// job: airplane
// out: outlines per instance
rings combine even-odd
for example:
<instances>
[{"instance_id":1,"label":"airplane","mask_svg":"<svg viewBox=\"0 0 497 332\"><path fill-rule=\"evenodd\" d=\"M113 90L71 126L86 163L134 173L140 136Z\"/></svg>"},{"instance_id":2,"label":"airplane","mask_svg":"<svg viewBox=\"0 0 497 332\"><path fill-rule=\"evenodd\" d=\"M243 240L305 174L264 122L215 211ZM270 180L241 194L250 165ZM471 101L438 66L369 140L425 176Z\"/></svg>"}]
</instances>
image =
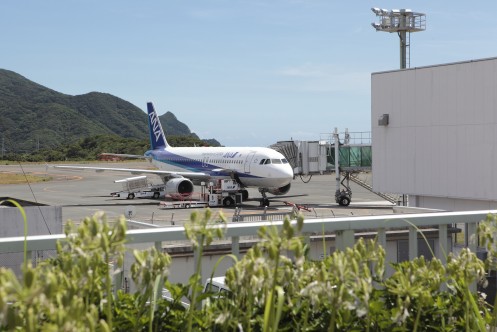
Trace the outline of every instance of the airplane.
<instances>
[{"instance_id":1,"label":"airplane","mask_svg":"<svg viewBox=\"0 0 497 332\"><path fill-rule=\"evenodd\" d=\"M233 179L241 185L242 200L248 199L248 192L245 188L256 187L261 194L260 206L269 206L270 202L266 194L285 195L290 189L294 175L292 167L282 154L272 149L263 147L173 147L169 145L159 119L152 102L148 102L147 106L151 148L142 156L123 154L105 154L114 156L141 158L148 159L158 170L95 167L59 165L54 168L79 169L87 169L99 171L112 171L129 172L133 174L155 174L161 177L166 187L166 194L172 197L179 196L187 197L191 195L194 189L194 185L199 185L203 182L214 182L221 179ZM231 199L224 199L223 206L230 206L236 203Z\"/></svg>"}]
</instances>

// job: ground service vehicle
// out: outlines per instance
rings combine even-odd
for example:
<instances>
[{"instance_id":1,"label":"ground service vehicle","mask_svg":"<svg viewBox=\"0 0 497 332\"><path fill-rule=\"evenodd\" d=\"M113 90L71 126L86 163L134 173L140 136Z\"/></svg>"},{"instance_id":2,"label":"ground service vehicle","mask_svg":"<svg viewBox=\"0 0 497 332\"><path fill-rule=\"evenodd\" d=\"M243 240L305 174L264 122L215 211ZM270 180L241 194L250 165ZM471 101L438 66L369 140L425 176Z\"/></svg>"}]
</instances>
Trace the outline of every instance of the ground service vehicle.
<instances>
[{"instance_id":1,"label":"ground service vehicle","mask_svg":"<svg viewBox=\"0 0 497 332\"><path fill-rule=\"evenodd\" d=\"M225 276L220 277L208 278L204 284L203 293L209 293L213 294L213 298L217 298L226 294L229 292L229 288L225 284ZM162 298L163 298L169 301L173 301L171 294L166 288L162 288ZM181 304L187 309L190 305L185 298L185 301L181 301ZM210 301L211 300L207 299L202 301L202 306L209 305Z\"/></svg>"},{"instance_id":2,"label":"ground service vehicle","mask_svg":"<svg viewBox=\"0 0 497 332\"><path fill-rule=\"evenodd\" d=\"M122 183L123 187L123 191L113 192L112 191L111 196L116 197L124 197L128 199L141 198L151 198L155 199L164 198L166 193L164 184L154 185L149 183L146 176L136 176L138 177L127 178L119 180L113 181L116 183Z\"/></svg>"}]
</instances>

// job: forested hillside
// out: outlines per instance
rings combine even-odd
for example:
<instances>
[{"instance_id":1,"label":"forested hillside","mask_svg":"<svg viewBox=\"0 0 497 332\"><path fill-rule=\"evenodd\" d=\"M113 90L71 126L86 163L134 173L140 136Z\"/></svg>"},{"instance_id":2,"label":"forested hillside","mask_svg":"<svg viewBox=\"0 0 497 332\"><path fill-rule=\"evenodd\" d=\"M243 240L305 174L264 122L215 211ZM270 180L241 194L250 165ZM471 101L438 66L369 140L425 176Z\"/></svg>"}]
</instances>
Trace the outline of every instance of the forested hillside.
<instances>
[{"instance_id":1,"label":"forested hillside","mask_svg":"<svg viewBox=\"0 0 497 332\"><path fill-rule=\"evenodd\" d=\"M60 93L33 82L17 73L0 68L0 135L2 154L25 153L36 150L53 149L60 146L75 143L82 139L94 137L100 135L115 135L123 138L138 139L148 139L147 117L144 111L132 104L120 98L106 93L92 92L83 95L73 96ZM191 133L187 125L177 120L170 111L160 117L163 127L168 135L197 136Z\"/></svg>"},{"instance_id":2,"label":"forested hillside","mask_svg":"<svg viewBox=\"0 0 497 332\"><path fill-rule=\"evenodd\" d=\"M113 135L99 135L92 137L81 139L76 142L59 146L54 148L35 150L29 153L7 153L0 157L0 160L27 162L41 162L95 160L102 159L101 153L129 154L134 155L143 155L146 150L150 149L150 144L149 139L144 139L124 138ZM176 147L182 146L183 147L203 146L209 144L192 136L179 136L173 135L168 137L168 143Z\"/></svg>"}]
</instances>

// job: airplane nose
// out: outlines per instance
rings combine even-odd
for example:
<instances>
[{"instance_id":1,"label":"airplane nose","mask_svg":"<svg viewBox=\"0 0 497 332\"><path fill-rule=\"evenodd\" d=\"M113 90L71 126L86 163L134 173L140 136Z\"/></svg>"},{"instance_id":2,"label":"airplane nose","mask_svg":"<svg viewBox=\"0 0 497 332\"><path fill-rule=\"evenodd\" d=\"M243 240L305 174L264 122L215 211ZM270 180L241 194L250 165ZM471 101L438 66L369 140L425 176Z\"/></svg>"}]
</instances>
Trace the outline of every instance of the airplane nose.
<instances>
[{"instance_id":1,"label":"airplane nose","mask_svg":"<svg viewBox=\"0 0 497 332\"><path fill-rule=\"evenodd\" d=\"M293 179L294 173L292 168L288 163L282 170L282 177L290 179L290 180Z\"/></svg>"}]
</instances>

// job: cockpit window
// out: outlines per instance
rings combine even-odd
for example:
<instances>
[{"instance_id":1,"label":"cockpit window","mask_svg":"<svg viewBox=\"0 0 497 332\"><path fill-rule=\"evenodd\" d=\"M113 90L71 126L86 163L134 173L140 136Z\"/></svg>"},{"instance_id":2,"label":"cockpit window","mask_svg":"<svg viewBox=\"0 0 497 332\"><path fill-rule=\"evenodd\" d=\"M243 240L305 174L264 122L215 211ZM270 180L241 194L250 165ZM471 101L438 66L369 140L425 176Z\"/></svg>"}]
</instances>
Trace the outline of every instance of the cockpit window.
<instances>
[{"instance_id":1,"label":"cockpit window","mask_svg":"<svg viewBox=\"0 0 497 332\"><path fill-rule=\"evenodd\" d=\"M289 162L285 159L262 159L259 164L261 165L274 164L286 164Z\"/></svg>"}]
</instances>

